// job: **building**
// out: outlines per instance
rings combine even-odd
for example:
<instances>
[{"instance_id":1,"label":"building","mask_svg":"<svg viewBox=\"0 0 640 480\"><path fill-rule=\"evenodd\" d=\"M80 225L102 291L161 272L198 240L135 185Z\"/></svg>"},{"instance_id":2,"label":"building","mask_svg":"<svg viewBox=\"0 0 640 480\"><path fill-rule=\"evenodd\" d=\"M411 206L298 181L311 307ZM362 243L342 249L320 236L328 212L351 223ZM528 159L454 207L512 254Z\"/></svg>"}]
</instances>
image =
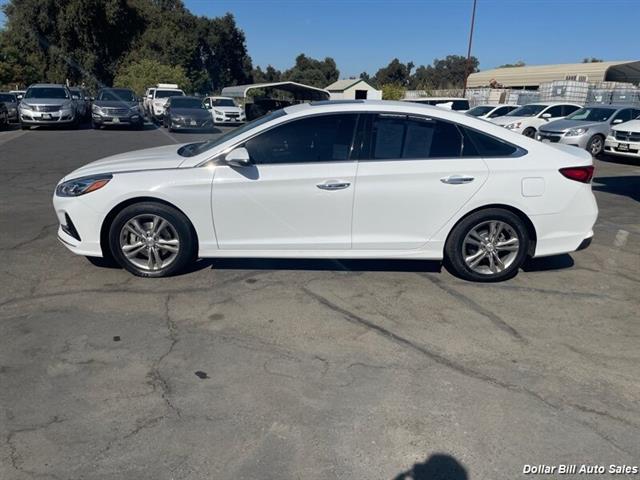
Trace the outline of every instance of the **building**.
<instances>
[{"instance_id":1,"label":"building","mask_svg":"<svg viewBox=\"0 0 640 480\"><path fill-rule=\"evenodd\" d=\"M592 83L611 82L619 82L632 83L638 85L640 81L640 61L610 61L606 62L528 66L500 68L482 71L468 75L467 88L490 87L503 87L508 88L537 90L541 84L561 80L574 80Z\"/></svg>"},{"instance_id":2,"label":"building","mask_svg":"<svg viewBox=\"0 0 640 480\"><path fill-rule=\"evenodd\" d=\"M382 91L374 88L362 79L343 79L335 82L325 88L330 94L331 100L342 100L365 99L373 99L378 100L382 99Z\"/></svg>"}]
</instances>

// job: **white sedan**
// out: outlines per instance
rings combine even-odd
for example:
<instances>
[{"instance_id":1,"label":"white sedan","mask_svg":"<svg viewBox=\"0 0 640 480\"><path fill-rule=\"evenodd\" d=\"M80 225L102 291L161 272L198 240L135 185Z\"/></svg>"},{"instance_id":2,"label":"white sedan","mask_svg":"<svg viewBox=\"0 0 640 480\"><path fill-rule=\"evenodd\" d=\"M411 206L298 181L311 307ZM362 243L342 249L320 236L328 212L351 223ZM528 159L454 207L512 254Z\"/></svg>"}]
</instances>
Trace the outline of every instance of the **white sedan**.
<instances>
[{"instance_id":1,"label":"white sedan","mask_svg":"<svg viewBox=\"0 0 640 480\"><path fill-rule=\"evenodd\" d=\"M548 122L561 119L581 108L581 106L576 104L557 102L550 102L546 103L533 103L525 105L512 111L501 117L496 117L491 119L492 122L502 126L514 132L519 133L531 138L535 138L539 128Z\"/></svg>"},{"instance_id":2,"label":"white sedan","mask_svg":"<svg viewBox=\"0 0 640 480\"><path fill-rule=\"evenodd\" d=\"M362 101L358 100L297 105L271 113L213 140L176 146L172 145L113 156L89 164L65 176L56 187L53 202L60 224L58 238L72 252L85 256L111 258L136 276L159 277L174 274L198 257L364 258L373 259L444 259L450 271L463 278L478 281L500 281L515 275L526 258L567 253L587 246L598 211L590 182L594 170L590 154L574 147L546 145L492 124L451 111L407 102Z\"/></svg>"}]
</instances>

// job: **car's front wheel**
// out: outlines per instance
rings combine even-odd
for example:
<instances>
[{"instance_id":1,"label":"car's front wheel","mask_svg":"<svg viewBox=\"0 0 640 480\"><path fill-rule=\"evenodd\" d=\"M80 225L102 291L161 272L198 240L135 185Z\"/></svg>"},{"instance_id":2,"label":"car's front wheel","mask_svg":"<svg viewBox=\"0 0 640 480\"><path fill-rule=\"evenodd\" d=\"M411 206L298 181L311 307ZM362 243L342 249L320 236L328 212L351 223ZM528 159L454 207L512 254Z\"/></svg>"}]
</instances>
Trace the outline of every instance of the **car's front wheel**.
<instances>
[{"instance_id":1,"label":"car's front wheel","mask_svg":"<svg viewBox=\"0 0 640 480\"><path fill-rule=\"evenodd\" d=\"M109 233L109 245L114 258L124 268L135 275L145 277L165 277L177 273L193 260L196 249L196 238L189 220L177 209L160 203L144 202L125 207L113 220Z\"/></svg>"},{"instance_id":2,"label":"car's front wheel","mask_svg":"<svg viewBox=\"0 0 640 480\"><path fill-rule=\"evenodd\" d=\"M467 280L483 282L491 282L505 280L514 276L525 260L529 247L529 236L526 225L516 214L504 209L491 208L473 213L458 223L449 236L445 248L445 265L456 275Z\"/></svg>"},{"instance_id":3,"label":"car's front wheel","mask_svg":"<svg viewBox=\"0 0 640 480\"><path fill-rule=\"evenodd\" d=\"M523 131L523 135L530 138L535 138L536 133L536 129L532 127L528 127Z\"/></svg>"},{"instance_id":4,"label":"car's front wheel","mask_svg":"<svg viewBox=\"0 0 640 480\"><path fill-rule=\"evenodd\" d=\"M604 138L600 135L594 135L589 141L586 149L590 152L593 157L596 157L601 154L604 148Z\"/></svg>"}]
</instances>

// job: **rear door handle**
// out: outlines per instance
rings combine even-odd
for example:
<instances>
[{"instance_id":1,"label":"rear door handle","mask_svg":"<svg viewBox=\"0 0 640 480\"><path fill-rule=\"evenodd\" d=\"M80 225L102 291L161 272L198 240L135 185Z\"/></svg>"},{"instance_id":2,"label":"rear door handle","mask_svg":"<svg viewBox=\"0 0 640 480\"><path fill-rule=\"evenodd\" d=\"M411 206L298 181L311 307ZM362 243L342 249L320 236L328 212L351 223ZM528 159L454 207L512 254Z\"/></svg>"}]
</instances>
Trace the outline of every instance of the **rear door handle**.
<instances>
[{"instance_id":1,"label":"rear door handle","mask_svg":"<svg viewBox=\"0 0 640 480\"><path fill-rule=\"evenodd\" d=\"M317 185L318 188L324 190L339 190L347 188L351 185L350 184L349 182L348 182L329 181L318 184Z\"/></svg>"},{"instance_id":2,"label":"rear door handle","mask_svg":"<svg viewBox=\"0 0 640 480\"><path fill-rule=\"evenodd\" d=\"M474 179L474 177L459 175L449 175L451 176L444 177L440 179L441 182L449 184L464 184L472 182Z\"/></svg>"}]
</instances>

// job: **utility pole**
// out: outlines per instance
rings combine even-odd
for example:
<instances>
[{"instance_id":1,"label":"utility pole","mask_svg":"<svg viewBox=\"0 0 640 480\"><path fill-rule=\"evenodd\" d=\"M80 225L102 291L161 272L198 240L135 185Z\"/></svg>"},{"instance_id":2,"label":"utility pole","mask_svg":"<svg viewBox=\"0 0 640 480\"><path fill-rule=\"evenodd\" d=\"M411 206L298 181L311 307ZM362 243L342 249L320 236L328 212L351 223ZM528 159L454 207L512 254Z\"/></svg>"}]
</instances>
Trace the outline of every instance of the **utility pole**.
<instances>
[{"instance_id":1,"label":"utility pole","mask_svg":"<svg viewBox=\"0 0 640 480\"><path fill-rule=\"evenodd\" d=\"M477 0L473 0L473 6L472 13L470 30L468 46L467 59L466 61L464 78L463 95L461 96L466 97L467 81L468 77L470 73L470 61L472 46L475 19L476 7Z\"/></svg>"}]
</instances>

